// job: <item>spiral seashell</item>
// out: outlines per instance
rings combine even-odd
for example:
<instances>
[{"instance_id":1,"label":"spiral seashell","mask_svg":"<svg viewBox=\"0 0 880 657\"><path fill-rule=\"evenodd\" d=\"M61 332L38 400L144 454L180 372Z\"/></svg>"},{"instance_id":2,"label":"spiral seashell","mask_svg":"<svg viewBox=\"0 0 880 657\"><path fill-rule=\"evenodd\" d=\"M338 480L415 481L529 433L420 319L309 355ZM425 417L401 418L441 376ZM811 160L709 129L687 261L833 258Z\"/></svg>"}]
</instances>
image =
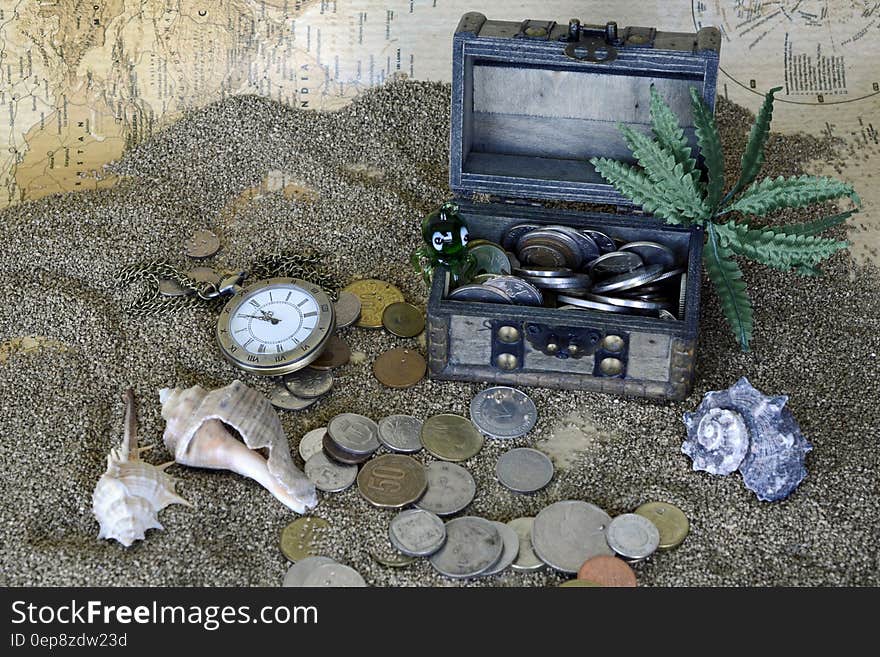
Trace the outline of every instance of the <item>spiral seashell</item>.
<instances>
[{"instance_id":1,"label":"spiral seashell","mask_svg":"<svg viewBox=\"0 0 880 657\"><path fill-rule=\"evenodd\" d=\"M738 412L729 409L713 408L702 414L694 413L685 414L685 422L688 427L688 439L682 446L682 451L692 458L694 471L704 471L718 475L726 475L734 472L745 458L749 445L749 435L745 420Z\"/></svg>"},{"instance_id":2,"label":"spiral seashell","mask_svg":"<svg viewBox=\"0 0 880 657\"><path fill-rule=\"evenodd\" d=\"M314 486L295 465L290 455L288 441L276 412L264 396L237 380L227 386L209 392L198 385L185 389L161 389L162 414L167 422L163 437L167 449L173 454L177 463L194 467L230 470L256 481L292 510L300 514L317 505L317 494ZM258 450L265 450L269 456L265 457Z\"/></svg>"},{"instance_id":3,"label":"spiral seashell","mask_svg":"<svg viewBox=\"0 0 880 657\"><path fill-rule=\"evenodd\" d=\"M173 502L189 506L188 502L175 493L175 479L164 471L172 462L156 467L139 459L139 455L151 447L137 448L137 425L134 393L129 388L124 396L126 407L125 431L122 445L118 448L113 448L108 456L107 469L97 482L93 495L93 512L100 526L98 539L116 539L127 548L136 540L144 540L147 529L163 529L157 513Z\"/></svg>"}]
</instances>

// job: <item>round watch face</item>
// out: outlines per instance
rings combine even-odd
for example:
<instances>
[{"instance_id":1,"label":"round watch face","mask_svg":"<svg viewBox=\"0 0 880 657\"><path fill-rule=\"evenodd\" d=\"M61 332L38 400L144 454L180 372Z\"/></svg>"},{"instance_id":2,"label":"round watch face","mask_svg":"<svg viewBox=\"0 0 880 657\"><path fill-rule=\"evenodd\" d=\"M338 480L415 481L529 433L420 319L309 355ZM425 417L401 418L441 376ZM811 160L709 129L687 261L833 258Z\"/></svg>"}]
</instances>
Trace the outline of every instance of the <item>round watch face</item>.
<instances>
[{"instance_id":1,"label":"round watch face","mask_svg":"<svg viewBox=\"0 0 880 657\"><path fill-rule=\"evenodd\" d=\"M289 278L273 278L255 282L236 293L224 306L217 323L217 340L223 355L235 365L248 372L269 375L283 375L303 368L318 357L335 329L334 305L319 286L302 280Z\"/></svg>"}]
</instances>

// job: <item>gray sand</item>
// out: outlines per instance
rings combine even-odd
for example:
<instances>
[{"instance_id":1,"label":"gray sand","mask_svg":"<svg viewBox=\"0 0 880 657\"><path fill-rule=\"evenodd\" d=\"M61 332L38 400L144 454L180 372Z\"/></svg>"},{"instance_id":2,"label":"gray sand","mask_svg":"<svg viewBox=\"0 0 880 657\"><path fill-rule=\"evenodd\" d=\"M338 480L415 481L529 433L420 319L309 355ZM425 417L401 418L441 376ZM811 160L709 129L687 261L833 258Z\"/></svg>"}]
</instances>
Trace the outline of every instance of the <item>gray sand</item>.
<instances>
[{"instance_id":1,"label":"gray sand","mask_svg":"<svg viewBox=\"0 0 880 657\"><path fill-rule=\"evenodd\" d=\"M223 237L223 249L211 263L233 270L276 248L314 247L327 253L327 268L343 283L370 275L398 284L409 301L425 305L425 287L406 265L422 215L447 197L446 177L449 88L438 84L396 83L369 93L338 114L303 113L252 96L229 99L194 113L125 156L116 168L128 178L108 191L62 195L18 206L1 213L0 343L21 336L45 336L55 341L38 350L13 352L0 366L0 490L2 494L2 585L279 585L288 566L278 547L279 532L295 516L258 485L232 474L173 467L180 493L196 507L171 506L159 516L164 526L130 548L96 538L98 527L91 513L91 494L108 452L122 437L122 389L133 385L139 397L142 442L159 444L146 458L156 464L166 460L157 390L167 385L223 385L236 377L267 392L271 382L239 373L221 359L213 341L214 313L202 306L145 318L121 313L117 274L122 266L162 257L186 267L182 243L197 228L210 227ZM478 494L468 513L502 521L535 513L552 501L574 497L596 503L615 515L657 498L680 505L693 526L685 544L635 567L641 585L880 585L878 485L880 469L878 386L880 278L876 269L855 267L842 253L828 263L826 278L810 279L745 265L758 325L752 353L742 355L730 337L713 294L705 284L700 353L695 392L686 402L668 404L594 394L530 389L541 415L533 434L512 443L487 441L481 453L466 463L478 482ZM767 394L784 394L814 448L807 458L809 477L787 502L759 503L737 474L722 479L693 471L681 451L682 413L695 407L705 391L727 387L743 374ZM300 436L346 410L378 418L393 412L424 417L444 410L466 414L468 402L481 385L426 381L409 390L387 390L371 376L371 359L391 346L421 347L417 339L401 340L378 330L348 329L343 337L367 358L337 371L336 390L308 411L281 415L294 452ZM370 585L460 585L436 575L425 561L399 571L376 564L366 549L386 549L390 512L373 508L354 490L322 496L316 514L331 522L321 551L360 570ZM504 490L492 476L496 457L509 447L537 444L569 464L544 491L531 497ZM268 193L230 214L222 209L239 192L259 182L269 169L283 169L319 195L311 203ZM806 138L775 137L769 146L767 174L794 174L808 157L833 157L833 145ZM721 101L718 111L732 163L738 160L749 122L746 113ZM557 585L564 577L548 571L528 576L512 572L468 584L494 586Z\"/></svg>"}]
</instances>

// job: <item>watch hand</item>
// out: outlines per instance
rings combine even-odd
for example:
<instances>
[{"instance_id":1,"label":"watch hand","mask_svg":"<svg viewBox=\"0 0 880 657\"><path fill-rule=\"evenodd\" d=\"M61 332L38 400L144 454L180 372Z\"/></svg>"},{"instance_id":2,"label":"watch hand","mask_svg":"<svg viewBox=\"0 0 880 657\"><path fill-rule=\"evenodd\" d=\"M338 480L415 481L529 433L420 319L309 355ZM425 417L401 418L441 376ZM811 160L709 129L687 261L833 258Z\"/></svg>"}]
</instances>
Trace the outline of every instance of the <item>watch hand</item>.
<instances>
[{"instance_id":1,"label":"watch hand","mask_svg":"<svg viewBox=\"0 0 880 657\"><path fill-rule=\"evenodd\" d=\"M261 309L258 311L263 314L264 318L265 319L272 322L273 325L277 324L281 322L281 318L274 318L274 311L265 311Z\"/></svg>"},{"instance_id":2,"label":"watch hand","mask_svg":"<svg viewBox=\"0 0 880 657\"><path fill-rule=\"evenodd\" d=\"M245 317L254 318L263 321L270 321L273 325L280 323L281 320L268 315L240 315L241 317Z\"/></svg>"}]
</instances>

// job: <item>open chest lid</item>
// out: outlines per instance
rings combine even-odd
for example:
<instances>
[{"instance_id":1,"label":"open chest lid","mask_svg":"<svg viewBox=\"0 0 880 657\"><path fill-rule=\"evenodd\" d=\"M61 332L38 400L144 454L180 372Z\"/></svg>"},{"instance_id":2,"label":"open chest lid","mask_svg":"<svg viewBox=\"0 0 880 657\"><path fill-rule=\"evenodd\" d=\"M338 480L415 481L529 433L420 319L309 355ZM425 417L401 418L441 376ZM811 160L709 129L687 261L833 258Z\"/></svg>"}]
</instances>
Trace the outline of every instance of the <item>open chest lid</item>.
<instances>
[{"instance_id":1,"label":"open chest lid","mask_svg":"<svg viewBox=\"0 0 880 657\"><path fill-rule=\"evenodd\" d=\"M649 27L584 26L574 19L567 24L534 20L518 22L487 20L483 14L473 12L463 15L454 36L451 119L450 187L458 197L486 194L503 198L550 199L621 205L633 205L596 172L588 159L603 156L631 163L635 162L617 127L620 122L650 133L650 85L654 85L680 121L692 146L696 146L689 87L697 87L710 109L714 107L721 33L715 28L704 28L695 33L661 32Z\"/></svg>"}]
</instances>

